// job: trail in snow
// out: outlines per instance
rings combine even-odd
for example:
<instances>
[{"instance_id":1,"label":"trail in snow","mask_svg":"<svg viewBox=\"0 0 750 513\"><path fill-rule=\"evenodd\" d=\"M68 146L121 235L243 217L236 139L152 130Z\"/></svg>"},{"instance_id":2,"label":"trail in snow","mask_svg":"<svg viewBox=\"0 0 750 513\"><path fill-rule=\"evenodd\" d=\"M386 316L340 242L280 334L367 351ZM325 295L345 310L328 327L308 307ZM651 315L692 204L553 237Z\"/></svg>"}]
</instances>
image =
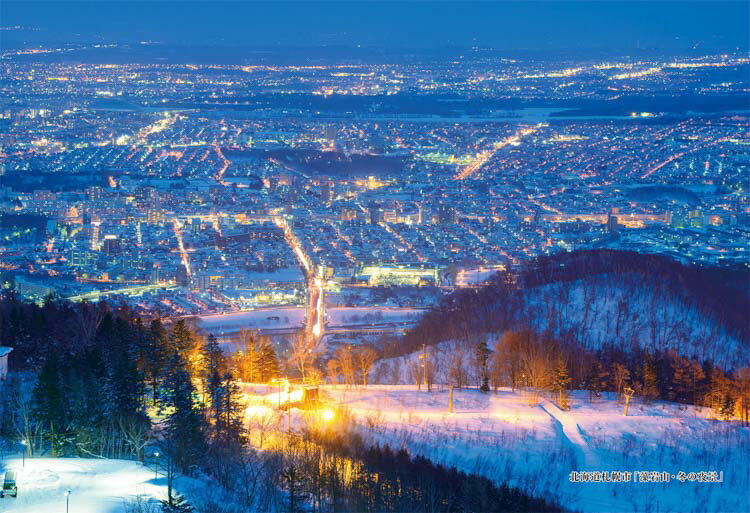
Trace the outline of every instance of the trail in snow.
<instances>
[{"instance_id":1,"label":"trail in snow","mask_svg":"<svg viewBox=\"0 0 750 513\"><path fill-rule=\"evenodd\" d=\"M561 435L573 446L576 453L579 465L579 470L592 469L598 470L599 460L583 437L581 429L577 422L571 416L549 401L545 400L539 406L558 424L561 429Z\"/></svg>"},{"instance_id":2,"label":"trail in snow","mask_svg":"<svg viewBox=\"0 0 750 513\"><path fill-rule=\"evenodd\" d=\"M367 442L407 449L412 454L426 457L438 463L520 487L530 493L554 498L570 510L592 513L609 512L655 511L657 499L659 511L695 511L722 511L750 512L746 490L750 489L747 454L750 447L750 432L740 426L714 420L707 409L658 401L649 403L637 402L631 405L631 415L624 417L614 394L605 393L599 401L589 402L587 391L572 391L570 397L571 411L562 411L549 400L531 405L525 392L500 389L497 394L483 394L476 390L454 390L454 413L448 413L448 390L438 390L428 393L412 385L375 385L354 389L330 386L322 386L324 396L350 411ZM668 483L575 483L569 481L569 472L575 470L602 471L658 470L673 473L687 470L723 471L724 481L720 483L683 482L674 479Z\"/></svg>"}]
</instances>

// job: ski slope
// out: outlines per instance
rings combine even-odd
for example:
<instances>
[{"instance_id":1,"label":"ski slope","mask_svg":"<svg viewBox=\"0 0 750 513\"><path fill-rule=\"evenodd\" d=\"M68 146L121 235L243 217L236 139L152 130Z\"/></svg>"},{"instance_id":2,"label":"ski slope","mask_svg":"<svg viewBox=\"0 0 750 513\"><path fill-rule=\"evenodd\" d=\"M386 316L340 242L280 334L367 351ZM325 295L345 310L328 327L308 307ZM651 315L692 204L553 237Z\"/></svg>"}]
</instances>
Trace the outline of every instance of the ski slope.
<instances>
[{"instance_id":1,"label":"ski slope","mask_svg":"<svg viewBox=\"0 0 750 513\"><path fill-rule=\"evenodd\" d=\"M155 479L154 470L132 461L118 460L66 458L26 458L24 465L19 457L4 461L3 470L16 470L18 497L0 499L0 511L10 513L60 513L66 510L65 491L70 490L70 511L77 513L125 513L127 502L141 495L143 500L158 504L159 500L166 497L166 479L162 473Z\"/></svg>"},{"instance_id":2,"label":"ski slope","mask_svg":"<svg viewBox=\"0 0 750 513\"><path fill-rule=\"evenodd\" d=\"M468 390L454 391L454 413L448 413L448 391L436 389L429 393L412 385L376 385L352 390L341 385L325 387L325 393L332 401L349 410L356 421L356 427L369 443L408 449L411 453L522 488L532 494L555 499L565 507L586 512L622 512L655 510L662 511L711 511L744 512L750 511L747 491L750 487L750 429L712 419L705 409L663 402L644 403L634 400L627 418L622 415L622 405L611 395L590 403L586 392L573 392L570 411L562 411L550 400L531 401L529 394L502 388L497 394ZM723 483L681 482L675 479L668 483L571 483L568 476L572 470L664 471L674 474L678 472L723 471Z\"/></svg>"}]
</instances>

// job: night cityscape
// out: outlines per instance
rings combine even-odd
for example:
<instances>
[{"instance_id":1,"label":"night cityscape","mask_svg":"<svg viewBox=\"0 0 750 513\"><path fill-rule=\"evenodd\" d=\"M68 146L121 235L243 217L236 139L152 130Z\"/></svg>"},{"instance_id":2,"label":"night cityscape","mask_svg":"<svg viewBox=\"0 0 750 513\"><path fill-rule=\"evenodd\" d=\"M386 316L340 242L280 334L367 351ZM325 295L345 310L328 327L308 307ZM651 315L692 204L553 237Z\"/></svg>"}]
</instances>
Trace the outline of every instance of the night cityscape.
<instances>
[{"instance_id":1,"label":"night cityscape","mask_svg":"<svg viewBox=\"0 0 750 513\"><path fill-rule=\"evenodd\" d=\"M386 511L750 511L750 325L750 63L748 2L384 2L8 2L0 6L0 421L0 473L5 472L0 511L43 513L57 511L109 512Z\"/></svg>"}]
</instances>

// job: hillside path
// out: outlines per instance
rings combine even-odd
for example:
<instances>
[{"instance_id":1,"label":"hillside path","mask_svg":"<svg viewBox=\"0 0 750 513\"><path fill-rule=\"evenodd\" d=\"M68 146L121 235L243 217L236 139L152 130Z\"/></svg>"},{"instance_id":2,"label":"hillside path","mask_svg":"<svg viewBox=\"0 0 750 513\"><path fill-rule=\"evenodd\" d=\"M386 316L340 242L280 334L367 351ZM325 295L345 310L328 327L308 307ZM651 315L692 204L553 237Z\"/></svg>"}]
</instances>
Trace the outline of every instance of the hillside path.
<instances>
[{"instance_id":1,"label":"hillside path","mask_svg":"<svg viewBox=\"0 0 750 513\"><path fill-rule=\"evenodd\" d=\"M563 411L552 402L545 400L538 405L559 425L562 436L573 446L578 463L579 469L596 469L599 463L597 456L583 437L581 429L573 416L569 413Z\"/></svg>"}]
</instances>

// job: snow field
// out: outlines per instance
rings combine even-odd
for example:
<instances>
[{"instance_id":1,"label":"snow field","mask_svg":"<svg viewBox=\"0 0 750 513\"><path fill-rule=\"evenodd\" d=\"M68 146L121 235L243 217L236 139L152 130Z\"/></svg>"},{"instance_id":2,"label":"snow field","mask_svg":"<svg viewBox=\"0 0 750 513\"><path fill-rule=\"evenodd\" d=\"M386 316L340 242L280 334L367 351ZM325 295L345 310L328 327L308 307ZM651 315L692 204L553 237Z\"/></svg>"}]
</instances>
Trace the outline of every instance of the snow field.
<instances>
[{"instance_id":1,"label":"snow field","mask_svg":"<svg viewBox=\"0 0 750 513\"><path fill-rule=\"evenodd\" d=\"M26 458L24 465L21 458L14 458L3 461L4 470L15 470L17 479L18 497L0 499L0 511L11 513L59 513L65 511L66 505L65 491L70 490L70 510L79 513L118 513L126 511L126 502L140 495L148 502L156 503L166 497L166 479L162 473L155 479L154 470L137 462L120 460L64 458Z\"/></svg>"},{"instance_id":2,"label":"snow field","mask_svg":"<svg viewBox=\"0 0 750 513\"><path fill-rule=\"evenodd\" d=\"M357 427L369 442L407 448L413 454L521 488L533 494L555 499L566 507L587 512L640 511L709 511L750 512L750 500L747 492L750 488L750 429L712 419L705 409L661 402L646 404L632 402L628 418L622 416L622 405L611 394L590 403L586 392L573 392L570 411L563 412L552 402L543 398L538 404L530 404L528 394L503 388L497 395L471 390L454 390L454 414L448 413L448 390L417 391L416 386L376 385L361 389L348 389L343 386L325 386L326 395L350 411L357 421ZM572 470L664 471L674 474L678 472L723 471L724 483L681 482L675 479L668 483L571 483L568 476Z\"/></svg>"}]
</instances>

